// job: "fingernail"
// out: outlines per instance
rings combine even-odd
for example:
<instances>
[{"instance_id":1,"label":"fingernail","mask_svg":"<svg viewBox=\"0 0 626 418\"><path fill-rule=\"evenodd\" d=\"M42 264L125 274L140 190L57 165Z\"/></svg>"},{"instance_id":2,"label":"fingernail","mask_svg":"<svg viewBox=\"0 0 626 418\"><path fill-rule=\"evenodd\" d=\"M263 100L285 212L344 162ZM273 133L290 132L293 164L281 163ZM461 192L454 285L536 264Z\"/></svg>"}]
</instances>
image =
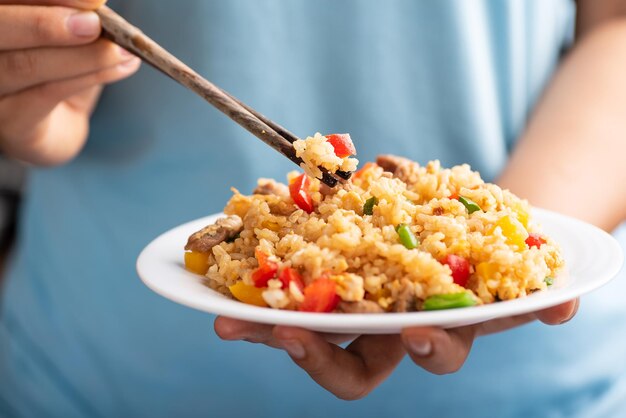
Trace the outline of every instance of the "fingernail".
<instances>
[{"instance_id":1,"label":"fingernail","mask_svg":"<svg viewBox=\"0 0 626 418\"><path fill-rule=\"evenodd\" d=\"M296 340L282 340L281 343L283 347L288 353L292 357L295 359L300 360L304 358L306 353L304 348L300 341Z\"/></svg>"},{"instance_id":2,"label":"fingernail","mask_svg":"<svg viewBox=\"0 0 626 418\"><path fill-rule=\"evenodd\" d=\"M118 46L118 51L121 57L126 58L134 57L134 55L130 52L123 48Z\"/></svg>"},{"instance_id":3,"label":"fingernail","mask_svg":"<svg viewBox=\"0 0 626 418\"><path fill-rule=\"evenodd\" d=\"M431 342L427 339L410 339L409 342L409 347L414 354L421 357L425 357L431 354L432 350L432 346Z\"/></svg>"},{"instance_id":4,"label":"fingernail","mask_svg":"<svg viewBox=\"0 0 626 418\"><path fill-rule=\"evenodd\" d=\"M122 70L128 70L136 68L140 63L140 59L136 57L134 57L130 59L119 64L118 67Z\"/></svg>"},{"instance_id":5,"label":"fingernail","mask_svg":"<svg viewBox=\"0 0 626 418\"><path fill-rule=\"evenodd\" d=\"M576 302L574 307L568 318L565 319L560 322L560 325L562 325L572 320L576 315L578 311L580 305L580 301L579 298Z\"/></svg>"},{"instance_id":6,"label":"fingernail","mask_svg":"<svg viewBox=\"0 0 626 418\"><path fill-rule=\"evenodd\" d=\"M68 17L67 26L69 31L76 36L81 37L92 37L97 36L100 32L100 21L98 16L93 12L79 12Z\"/></svg>"}]
</instances>

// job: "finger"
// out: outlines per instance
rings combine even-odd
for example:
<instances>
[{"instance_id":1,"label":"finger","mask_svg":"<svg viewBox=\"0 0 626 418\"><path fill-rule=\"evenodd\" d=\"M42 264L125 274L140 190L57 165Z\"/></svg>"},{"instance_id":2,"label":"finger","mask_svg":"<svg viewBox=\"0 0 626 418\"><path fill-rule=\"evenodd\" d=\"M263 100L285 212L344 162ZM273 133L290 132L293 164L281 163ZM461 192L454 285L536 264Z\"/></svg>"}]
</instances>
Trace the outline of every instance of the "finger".
<instances>
[{"instance_id":1,"label":"finger","mask_svg":"<svg viewBox=\"0 0 626 418\"><path fill-rule=\"evenodd\" d=\"M40 84L73 78L92 73L134 59L132 55L120 47L106 40L99 40L92 44L69 48L49 48L6 52L0 53L0 96L6 96Z\"/></svg>"},{"instance_id":2,"label":"finger","mask_svg":"<svg viewBox=\"0 0 626 418\"><path fill-rule=\"evenodd\" d=\"M94 10L106 3L106 0L0 0L0 5L10 5L14 4L27 5L62 6L86 10Z\"/></svg>"},{"instance_id":3,"label":"finger","mask_svg":"<svg viewBox=\"0 0 626 418\"><path fill-rule=\"evenodd\" d=\"M461 368L468 356L476 334L477 327L473 326L468 326L455 329L445 330L438 328L429 327L413 328L408 328L402 331L402 340L407 351L414 362L426 370L436 374L446 374L456 372Z\"/></svg>"},{"instance_id":4,"label":"finger","mask_svg":"<svg viewBox=\"0 0 626 418\"><path fill-rule=\"evenodd\" d=\"M223 317L217 317L214 323L215 330L219 337L226 340L243 340L254 343L260 343L268 345L275 348L283 348L276 340L273 334L273 325L262 324ZM328 333L318 333L326 341L335 344L340 344L345 342L354 340L357 336L355 335Z\"/></svg>"},{"instance_id":5,"label":"finger","mask_svg":"<svg viewBox=\"0 0 626 418\"><path fill-rule=\"evenodd\" d=\"M341 399L352 400L362 398L367 394L389 375L401 360L404 354L404 349L399 335L369 335L359 337L344 350L339 346L329 343L319 334L302 329L280 326L274 328L274 335L296 364L302 368L320 385Z\"/></svg>"},{"instance_id":6,"label":"finger","mask_svg":"<svg viewBox=\"0 0 626 418\"><path fill-rule=\"evenodd\" d=\"M70 79L44 84L23 91L18 94L0 100L0 115L7 115L0 120L0 128L5 137L12 131L20 131L18 123L12 123L20 119L15 117L22 114L30 119L26 124L31 124L35 120L43 117L60 102L88 88L121 80L135 73L138 69L141 62L137 57L129 61L98 71ZM11 109L21 109L21 112L11 112ZM8 131L6 127L14 127Z\"/></svg>"},{"instance_id":7,"label":"finger","mask_svg":"<svg viewBox=\"0 0 626 418\"><path fill-rule=\"evenodd\" d=\"M537 319L535 313L531 313L509 317L505 317L487 321L473 326L477 337L500 332L516 327L529 323Z\"/></svg>"},{"instance_id":8,"label":"finger","mask_svg":"<svg viewBox=\"0 0 626 418\"><path fill-rule=\"evenodd\" d=\"M566 323L574 317L578 310L579 306L579 298L560 305L537 312L535 314L538 319L548 325L557 325Z\"/></svg>"},{"instance_id":9,"label":"finger","mask_svg":"<svg viewBox=\"0 0 626 418\"><path fill-rule=\"evenodd\" d=\"M81 149L86 139L88 128L88 119L94 100L86 101L77 100L82 96L75 96L90 89L126 78L136 72L140 65L140 61L136 59L124 65L120 65L72 79L42 85L22 92L16 95L0 100L0 136L0 143L4 152L15 158L38 165L55 165L69 160Z\"/></svg>"},{"instance_id":10,"label":"finger","mask_svg":"<svg viewBox=\"0 0 626 418\"><path fill-rule=\"evenodd\" d=\"M221 338L228 341L243 340L254 343L260 343L268 345L275 348L281 348L279 344L275 341L272 332L274 325L254 323L220 316L215 319L214 324L214 329L217 335Z\"/></svg>"},{"instance_id":11,"label":"finger","mask_svg":"<svg viewBox=\"0 0 626 418\"><path fill-rule=\"evenodd\" d=\"M579 298L560 305L540 311L509 317L500 318L477 324L473 326L477 337L500 332L529 323L538 319L547 324L554 325L562 324L570 320L576 314L579 304Z\"/></svg>"},{"instance_id":12,"label":"finger","mask_svg":"<svg viewBox=\"0 0 626 418\"><path fill-rule=\"evenodd\" d=\"M89 43L97 39L101 31L100 20L96 13L61 7L27 6L13 6L0 6L0 50L15 50L47 46L58 46L77 45Z\"/></svg>"}]
</instances>

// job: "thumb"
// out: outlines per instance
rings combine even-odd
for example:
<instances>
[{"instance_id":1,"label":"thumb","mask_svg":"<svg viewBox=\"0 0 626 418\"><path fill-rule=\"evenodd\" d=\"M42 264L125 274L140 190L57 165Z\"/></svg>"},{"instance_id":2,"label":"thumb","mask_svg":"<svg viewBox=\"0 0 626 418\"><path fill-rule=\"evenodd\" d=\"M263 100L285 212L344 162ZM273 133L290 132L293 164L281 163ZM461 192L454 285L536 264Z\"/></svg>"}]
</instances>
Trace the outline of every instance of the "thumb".
<instances>
[{"instance_id":1,"label":"thumb","mask_svg":"<svg viewBox=\"0 0 626 418\"><path fill-rule=\"evenodd\" d=\"M579 306L579 298L541 311L536 312L536 317L541 321L549 325L557 325L562 324L572 319L577 313Z\"/></svg>"}]
</instances>

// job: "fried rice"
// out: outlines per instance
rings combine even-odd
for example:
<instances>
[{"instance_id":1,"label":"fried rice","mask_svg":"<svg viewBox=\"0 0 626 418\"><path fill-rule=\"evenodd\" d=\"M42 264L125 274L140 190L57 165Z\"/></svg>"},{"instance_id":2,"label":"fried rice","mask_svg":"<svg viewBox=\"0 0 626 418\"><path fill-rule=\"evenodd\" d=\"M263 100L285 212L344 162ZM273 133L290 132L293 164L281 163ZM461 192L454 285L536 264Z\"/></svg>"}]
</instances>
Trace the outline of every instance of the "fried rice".
<instances>
[{"instance_id":1,"label":"fried rice","mask_svg":"<svg viewBox=\"0 0 626 418\"><path fill-rule=\"evenodd\" d=\"M400 157L380 156L376 163L368 163L347 182L331 189L320 183L310 169L306 191L312 201L313 211L309 213L301 208L286 185L262 178L253 195L245 195L236 190L223 211L238 226L228 231L206 251L207 262L206 283L218 292L245 302L278 309L347 312L402 312L428 309L437 298L460 295L471 303L441 307L456 307L490 303L518 298L546 289L564 264L559 248L532 219L528 202L497 186L483 181L467 164L444 169L437 160L423 166ZM304 160L320 166L320 152L309 159L306 148L300 147ZM301 175L294 172L288 174L288 185ZM322 282L332 284L320 293ZM335 161L327 167L332 170L340 163ZM410 246L405 236L414 237Z\"/></svg>"}]
</instances>

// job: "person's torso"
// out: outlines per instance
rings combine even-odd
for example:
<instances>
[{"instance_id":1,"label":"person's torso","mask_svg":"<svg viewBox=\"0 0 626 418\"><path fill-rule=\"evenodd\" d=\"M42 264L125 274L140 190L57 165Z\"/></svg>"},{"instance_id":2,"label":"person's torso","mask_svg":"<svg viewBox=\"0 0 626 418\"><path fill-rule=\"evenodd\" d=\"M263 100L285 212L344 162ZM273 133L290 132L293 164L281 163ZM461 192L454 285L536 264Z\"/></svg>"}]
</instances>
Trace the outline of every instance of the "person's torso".
<instances>
[{"instance_id":1,"label":"person's torso","mask_svg":"<svg viewBox=\"0 0 626 418\"><path fill-rule=\"evenodd\" d=\"M626 312L608 292L597 293L573 323L554 329L536 324L477 341L466 366L454 376L432 376L405 361L383 386L361 402L344 403L318 387L280 351L245 343L222 342L213 334L210 316L175 304L152 293L137 279L133 262L143 246L162 231L186 221L220 211L230 195L230 186L250 192L259 176L283 179L292 164L188 91L152 69L145 68L135 77L106 89L93 118L90 140L78 159L65 166L31 173L16 255L3 296L0 330L0 407L34 416L301 416L511 416L594 416L598 408L625 408L614 401L624 390L620 350L626 343L613 331ZM351 132L363 163L382 153L395 153L423 162L439 158L445 166L467 162L490 180L498 174L571 35L573 9L569 1L315 1L117 1L111 5L207 78L301 136L319 132Z\"/></svg>"}]
</instances>

